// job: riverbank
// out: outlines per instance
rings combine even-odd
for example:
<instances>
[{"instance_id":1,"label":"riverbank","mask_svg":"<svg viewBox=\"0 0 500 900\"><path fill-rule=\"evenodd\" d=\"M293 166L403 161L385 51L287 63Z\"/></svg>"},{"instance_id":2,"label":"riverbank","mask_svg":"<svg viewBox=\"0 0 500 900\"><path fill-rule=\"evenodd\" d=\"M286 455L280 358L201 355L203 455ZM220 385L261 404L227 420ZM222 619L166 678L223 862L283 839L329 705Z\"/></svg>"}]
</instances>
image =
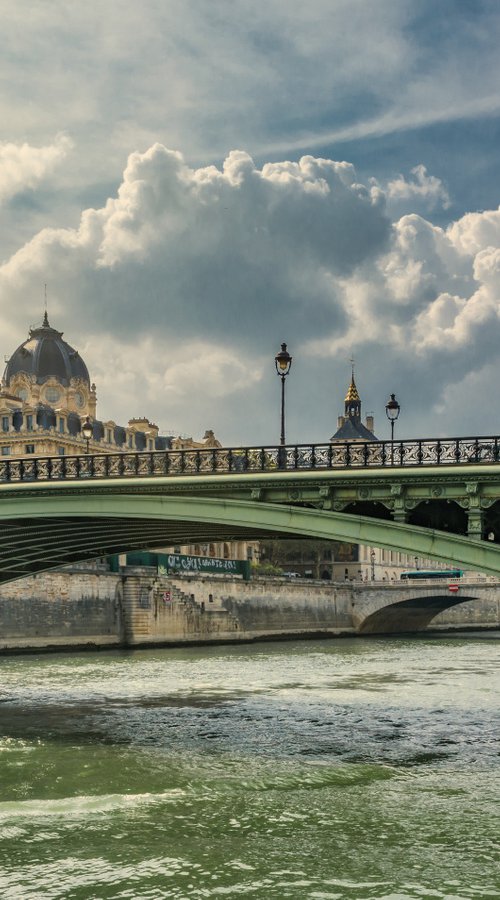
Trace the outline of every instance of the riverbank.
<instances>
[{"instance_id":1,"label":"riverbank","mask_svg":"<svg viewBox=\"0 0 500 900\"><path fill-rule=\"evenodd\" d=\"M326 582L279 578L261 578L248 582L235 578L189 576L176 578L159 576L154 568L123 567L117 574L104 568L92 570L79 568L47 573L4 585L0 590L0 653L32 652L151 646L175 646L341 637L375 634L495 630L500 628L500 583L480 580L455 586L430 584L404 585L396 583Z\"/></svg>"}]
</instances>

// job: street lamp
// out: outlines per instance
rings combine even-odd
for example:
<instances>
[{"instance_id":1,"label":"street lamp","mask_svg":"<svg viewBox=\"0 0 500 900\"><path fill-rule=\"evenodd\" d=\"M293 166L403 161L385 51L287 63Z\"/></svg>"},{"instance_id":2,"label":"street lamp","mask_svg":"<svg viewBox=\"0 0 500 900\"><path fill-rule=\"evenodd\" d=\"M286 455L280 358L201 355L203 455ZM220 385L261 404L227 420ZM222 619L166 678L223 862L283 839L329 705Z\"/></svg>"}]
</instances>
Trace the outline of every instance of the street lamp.
<instances>
[{"instance_id":1,"label":"street lamp","mask_svg":"<svg viewBox=\"0 0 500 900\"><path fill-rule=\"evenodd\" d=\"M391 465L394 465L394 425L399 416L401 407L396 399L394 392L385 406L387 418L389 419L391 426Z\"/></svg>"},{"instance_id":2,"label":"street lamp","mask_svg":"<svg viewBox=\"0 0 500 900\"><path fill-rule=\"evenodd\" d=\"M86 454L90 453L89 452L89 442L93 435L93 429L92 425L88 416L87 416L85 421L82 427L82 434L86 442Z\"/></svg>"},{"instance_id":3,"label":"street lamp","mask_svg":"<svg viewBox=\"0 0 500 900\"><path fill-rule=\"evenodd\" d=\"M281 446L285 446L285 380L290 370L292 358L288 352L286 343L281 343L281 350L275 357L275 364L277 373L280 377L282 386L281 393L281 433L280 442Z\"/></svg>"},{"instance_id":4,"label":"street lamp","mask_svg":"<svg viewBox=\"0 0 500 900\"><path fill-rule=\"evenodd\" d=\"M374 549L372 549L370 554L371 568L371 580L374 581L375 579L375 558L376 554Z\"/></svg>"}]
</instances>

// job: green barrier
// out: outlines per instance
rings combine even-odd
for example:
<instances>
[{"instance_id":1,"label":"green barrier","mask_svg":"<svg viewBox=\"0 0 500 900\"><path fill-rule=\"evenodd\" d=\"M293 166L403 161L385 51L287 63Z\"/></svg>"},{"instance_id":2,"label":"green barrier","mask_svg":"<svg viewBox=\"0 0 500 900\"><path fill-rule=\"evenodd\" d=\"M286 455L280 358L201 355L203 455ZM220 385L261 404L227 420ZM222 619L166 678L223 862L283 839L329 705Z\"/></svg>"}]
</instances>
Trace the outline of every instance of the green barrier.
<instances>
[{"instance_id":1,"label":"green barrier","mask_svg":"<svg viewBox=\"0 0 500 900\"><path fill-rule=\"evenodd\" d=\"M126 566L140 566L156 568L159 575L167 575L176 573L195 574L211 574L241 576L245 580L249 580L251 571L249 561L179 554L175 553L169 554L142 551L126 553ZM119 556L109 557L110 571L119 572Z\"/></svg>"}]
</instances>

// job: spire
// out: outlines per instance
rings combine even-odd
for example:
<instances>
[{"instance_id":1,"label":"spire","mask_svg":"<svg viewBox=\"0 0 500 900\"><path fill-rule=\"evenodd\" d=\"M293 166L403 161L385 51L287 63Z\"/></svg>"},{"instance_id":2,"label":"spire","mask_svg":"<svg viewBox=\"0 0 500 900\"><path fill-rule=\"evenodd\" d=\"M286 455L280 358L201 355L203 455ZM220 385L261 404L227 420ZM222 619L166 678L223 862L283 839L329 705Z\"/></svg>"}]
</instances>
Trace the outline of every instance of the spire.
<instances>
[{"instance_id":1,"label":"spire","mask_svg":"<svg viewBox=\"0 0 500 900\"><path fill-rule=\"evenodd\" d=\"M50 327L48 319L47 304L47 285L45 282L44 287L44 312L43 327L47 327L48 328Z\"/></svg>"},{"instance_id":2,"label":"spire","mask_svg":"<svg viewBox=\"0 0 500 900\"><path fill-rule=\"evenodd\" d=\"M345 399L345 417L353 419L354 418L359 420L361 416L361 402L354 378L354 359L351 357L351 380Z\"/></svg>"},{"instance_id":3,"label":"spire","mask_svg":"<svg viewBox=\"0 0 500 900\"><path fill-rule=\"evenodd\" d=\"M346 403L354 401L356 402L360 402L360 398L354 379L354 373L351 378L351 382L346 395L345 400Z\"/></svg>"}]
</instances>

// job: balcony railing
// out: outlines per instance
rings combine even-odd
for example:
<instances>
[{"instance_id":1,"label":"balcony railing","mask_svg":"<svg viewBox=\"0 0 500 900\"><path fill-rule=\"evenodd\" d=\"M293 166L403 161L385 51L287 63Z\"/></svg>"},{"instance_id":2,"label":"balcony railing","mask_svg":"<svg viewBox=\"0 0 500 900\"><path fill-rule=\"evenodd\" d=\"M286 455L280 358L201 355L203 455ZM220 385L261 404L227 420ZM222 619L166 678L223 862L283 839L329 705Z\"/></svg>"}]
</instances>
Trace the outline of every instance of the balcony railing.
<instances>
[{"instance_id":1,"label":"balcony railing","mask_svg":"<svg viewBox=\"0 0 500 900\"><path fill-rule=\"evenodd\" d=\"M469 437L397 441L355 442L338 442L323 444L237 448L209 448L156 451L106 453L70 456L40 457L33 456L0 460L0 483L73 480L84 478L130 478L159 476L254 474L266 472L278 472L374 469L491 464L498 464L500 460L500 437Z\"/></svg>"}]
</instances>

